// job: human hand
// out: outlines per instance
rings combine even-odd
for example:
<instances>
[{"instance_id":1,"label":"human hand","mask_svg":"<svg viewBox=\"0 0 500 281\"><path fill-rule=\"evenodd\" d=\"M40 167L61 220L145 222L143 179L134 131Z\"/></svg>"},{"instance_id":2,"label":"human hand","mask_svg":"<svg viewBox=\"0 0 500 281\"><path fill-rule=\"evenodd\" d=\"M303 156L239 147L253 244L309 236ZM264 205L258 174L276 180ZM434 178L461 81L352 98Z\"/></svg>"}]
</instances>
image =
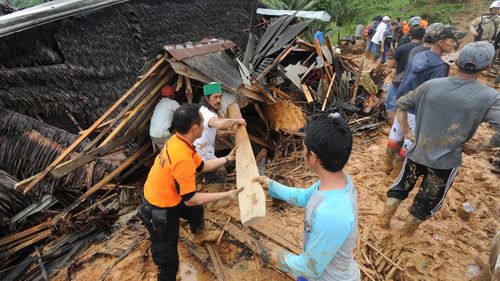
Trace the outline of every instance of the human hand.
<instances>
[{"instance_id":1,"label":"human hand","mask_svg":"<svg viewBox=\"0 0 500 281\"><path fill-rule=\"evenodd\" d=\"M476 31L472 31L474 32L471 32L472 36L474 37L478 36L478 33Z\"/></svg>"},{"instance_id":2,"label":"human hand","mask_svg":"<svg viewBox=\"0 0 500 281\"><path fill-rule=\"evenodd\" d=\"M228 162L232 162L235 161L236 157L236 151L238 147L236 147L232 149L230 153L226 156L226 158Z\"/></svg>"},{"instance_id":3,"label":"human hand","mask_svg":"<svg viewBox=\"0 0 500 281\"><path fill-rule=\"evenodd\" d=\"M237 200L238 198L238 194L244 190L244 187L240 187L240 188L233 190L227 191L226 194L226 198L229 200Z\"/></svg>"},{"instance_id":4,"label":"human hand","mask_svg":"<svg viewBox=\"0 0 500 281\"><path fill-rule=\"evenodd\" d=\"M247 124L245 119L236 119L236 120L235 124L237 125L241 125L246 126Z\"/></svg>"},{"instance_id":5,"label":"human hand","mask_svg":"<svg viewBox=\"0 0 500 281\"><path fill-rule=\"evenodd\" d=\"M268 190L269 189L269 185L270 179L265 176L259 176L252 179L253 182L257 182L262 186L264 190Z\"/></svg>"}]
</instances>

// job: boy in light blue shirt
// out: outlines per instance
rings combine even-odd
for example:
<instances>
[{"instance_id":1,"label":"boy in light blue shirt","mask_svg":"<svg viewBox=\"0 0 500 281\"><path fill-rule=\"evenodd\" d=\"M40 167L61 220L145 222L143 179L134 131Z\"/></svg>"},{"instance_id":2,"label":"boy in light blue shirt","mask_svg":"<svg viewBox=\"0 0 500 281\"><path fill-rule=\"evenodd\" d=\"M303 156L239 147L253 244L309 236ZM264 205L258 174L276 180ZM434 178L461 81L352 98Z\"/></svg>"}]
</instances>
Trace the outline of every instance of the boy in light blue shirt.
<instances>
[{"instance_id":1,"label":"boy in light blue shirt","mask_svg":"<svg viewBox=\"0 0 500 281\"><path fill-rule=\"evenodd\" d=\"M352 134L346 122L339 117L331 114L327 116L322 116L310 122L305 129L305 133L303 155L306 165L318 175L319 180L307 189L287 187L277 182L264 177L255 178L268 192L270 196L287 202L294 205L306 208L304 222L304 252L298 255L285 251L278 253L279 264L282 270L298 277L298 280L340 280L345 281L360 280L360 274L358 266L352 255L357 239L357 195L355 187L348 175L342 171L351 153L352 143Z\"/></svg>"}]
</instances>

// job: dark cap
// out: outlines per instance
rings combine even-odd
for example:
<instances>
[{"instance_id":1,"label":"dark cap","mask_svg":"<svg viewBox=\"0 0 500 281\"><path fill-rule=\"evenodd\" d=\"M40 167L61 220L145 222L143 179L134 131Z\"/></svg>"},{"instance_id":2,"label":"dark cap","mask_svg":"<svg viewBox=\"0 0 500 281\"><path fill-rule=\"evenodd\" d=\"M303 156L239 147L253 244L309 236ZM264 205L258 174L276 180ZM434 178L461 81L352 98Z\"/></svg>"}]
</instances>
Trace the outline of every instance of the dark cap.
<instances>
[{"instance_id":1,"label":"dark cap","mask_svg":"<svg viewBox=\"0 0 500 281\"><path fill-rule=\"evenodd\" d=\"M495 51L494 46L490 43L483 41L477 41L465 45L459 54L458 58L457 63L460 69L471 71L477 71L491 65L495 55Z\"/></svg>"},{"instance_id":2,"label":"dark cap","mask_svg":"<svg viewBox=\"0 0 500 281\"><path fill-rule=\"evenodd\" d=\"M440 23L435 23L428 26L425 33L424 38L424 42L434 43L440 40L444 40L449 38L453 39L457 41L463 38L467 33L459 30L454 27L450 25L444 25Z\"/></svg>"}]
</instances>

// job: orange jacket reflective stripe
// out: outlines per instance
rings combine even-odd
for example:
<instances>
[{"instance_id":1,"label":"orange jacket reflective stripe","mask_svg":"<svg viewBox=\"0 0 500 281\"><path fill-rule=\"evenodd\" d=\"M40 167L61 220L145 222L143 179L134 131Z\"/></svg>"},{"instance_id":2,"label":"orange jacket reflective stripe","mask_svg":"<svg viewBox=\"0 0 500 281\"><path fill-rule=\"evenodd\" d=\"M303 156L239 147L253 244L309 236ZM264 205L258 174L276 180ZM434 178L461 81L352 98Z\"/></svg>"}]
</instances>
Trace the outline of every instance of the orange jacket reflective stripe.
<instances>
[{"instance_id":1,"label":"orange jacket reflective stripe","mask_svg":"<svg viewBox=\"0 0 500 281\"><path fill-rule=\"evenodd\" d=\"M191 143L179 134L176 134L170 138L156 158L147 178L144 188L144 197L152 205L163 208L177 206L181 201L181 196L192 192L196 191L195 173L197 168L202 164L202 160ZM178 191L175 183L178 183Z\"/></svg>"}]
</instances>

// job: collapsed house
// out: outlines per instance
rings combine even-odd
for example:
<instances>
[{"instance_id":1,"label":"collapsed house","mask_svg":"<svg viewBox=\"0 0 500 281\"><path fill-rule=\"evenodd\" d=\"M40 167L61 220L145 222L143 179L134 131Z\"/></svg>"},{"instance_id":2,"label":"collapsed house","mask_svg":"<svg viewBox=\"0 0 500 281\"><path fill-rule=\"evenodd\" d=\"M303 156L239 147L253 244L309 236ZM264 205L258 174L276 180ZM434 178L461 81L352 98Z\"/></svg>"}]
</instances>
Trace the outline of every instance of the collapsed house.
<instances>
[{"instance_id":1,"label":"collapsed house","mask_svg":"<svg viewBox=\"0 0 500 281\"><path fill-rule=\"evenodd\" d=\"M248 122L248 133L257 162L270 158L284 135L293 143L301 139L307 115L338 112L348 119L354 132L377 129L383 118L379 93L386 73L382 67L368 73L363 72L363 63L359 64L327 42L325 46L308 42L299 36L312 21L298 19L295 13L277 18L253 20L247 35L242 31L246 24L233 22L237 27L227 26L216 33L217 27L228 23L217 18L216 14L220 11L213 2L205 20L215 26L198 24L190 29L173 16L164 25L155 23L149 13L158 13L156 19L167 17L159 8L167 4L153 2L131 1L124 4L108 6L84 16L79 14L3 38L0 47L15 53L12 57L2 57L0 71L6 78L0 87L0 105L6 110L0 116L0 191L1 233L0 276L7 279L40 280L53 275L95 242L104 239L116 225L132 218L140 195L141 179L154 157L148 137L149 120L160 95L159 89L166 84L174 85L178 92L174 98L180 102L199 102L203 84L215 81L222 83L225 103L236 102ZM39 31L51 33L47 40L35 40L37 48L22 47L16 50L14 44L39 37ZM128 36L109 37L121 24L138 32ZM248 12L236 3L223 4L243 15L248 24ZM193 19L199 11L186 3L166 3L193 12ZM219 149L224 150L234 146L232 139L222 139ZM153 34L168 34L168 39L158 48L159 38ZM177 32L162 32L157 29L168 27ZM132 22L109 21L110 16ZM116 49L102 43L111 40ZM136 81L133 77L140 69L142 73ZM206 34L226 39L210 39ZM240 48L247 36L246 49ZM210 4L190 3L196 7ZM299 247L289 245L295 252ZM154 58L146 63L145 57ZM71 31L74 35L65 37Z\"/></svg>"}]
</instances>

